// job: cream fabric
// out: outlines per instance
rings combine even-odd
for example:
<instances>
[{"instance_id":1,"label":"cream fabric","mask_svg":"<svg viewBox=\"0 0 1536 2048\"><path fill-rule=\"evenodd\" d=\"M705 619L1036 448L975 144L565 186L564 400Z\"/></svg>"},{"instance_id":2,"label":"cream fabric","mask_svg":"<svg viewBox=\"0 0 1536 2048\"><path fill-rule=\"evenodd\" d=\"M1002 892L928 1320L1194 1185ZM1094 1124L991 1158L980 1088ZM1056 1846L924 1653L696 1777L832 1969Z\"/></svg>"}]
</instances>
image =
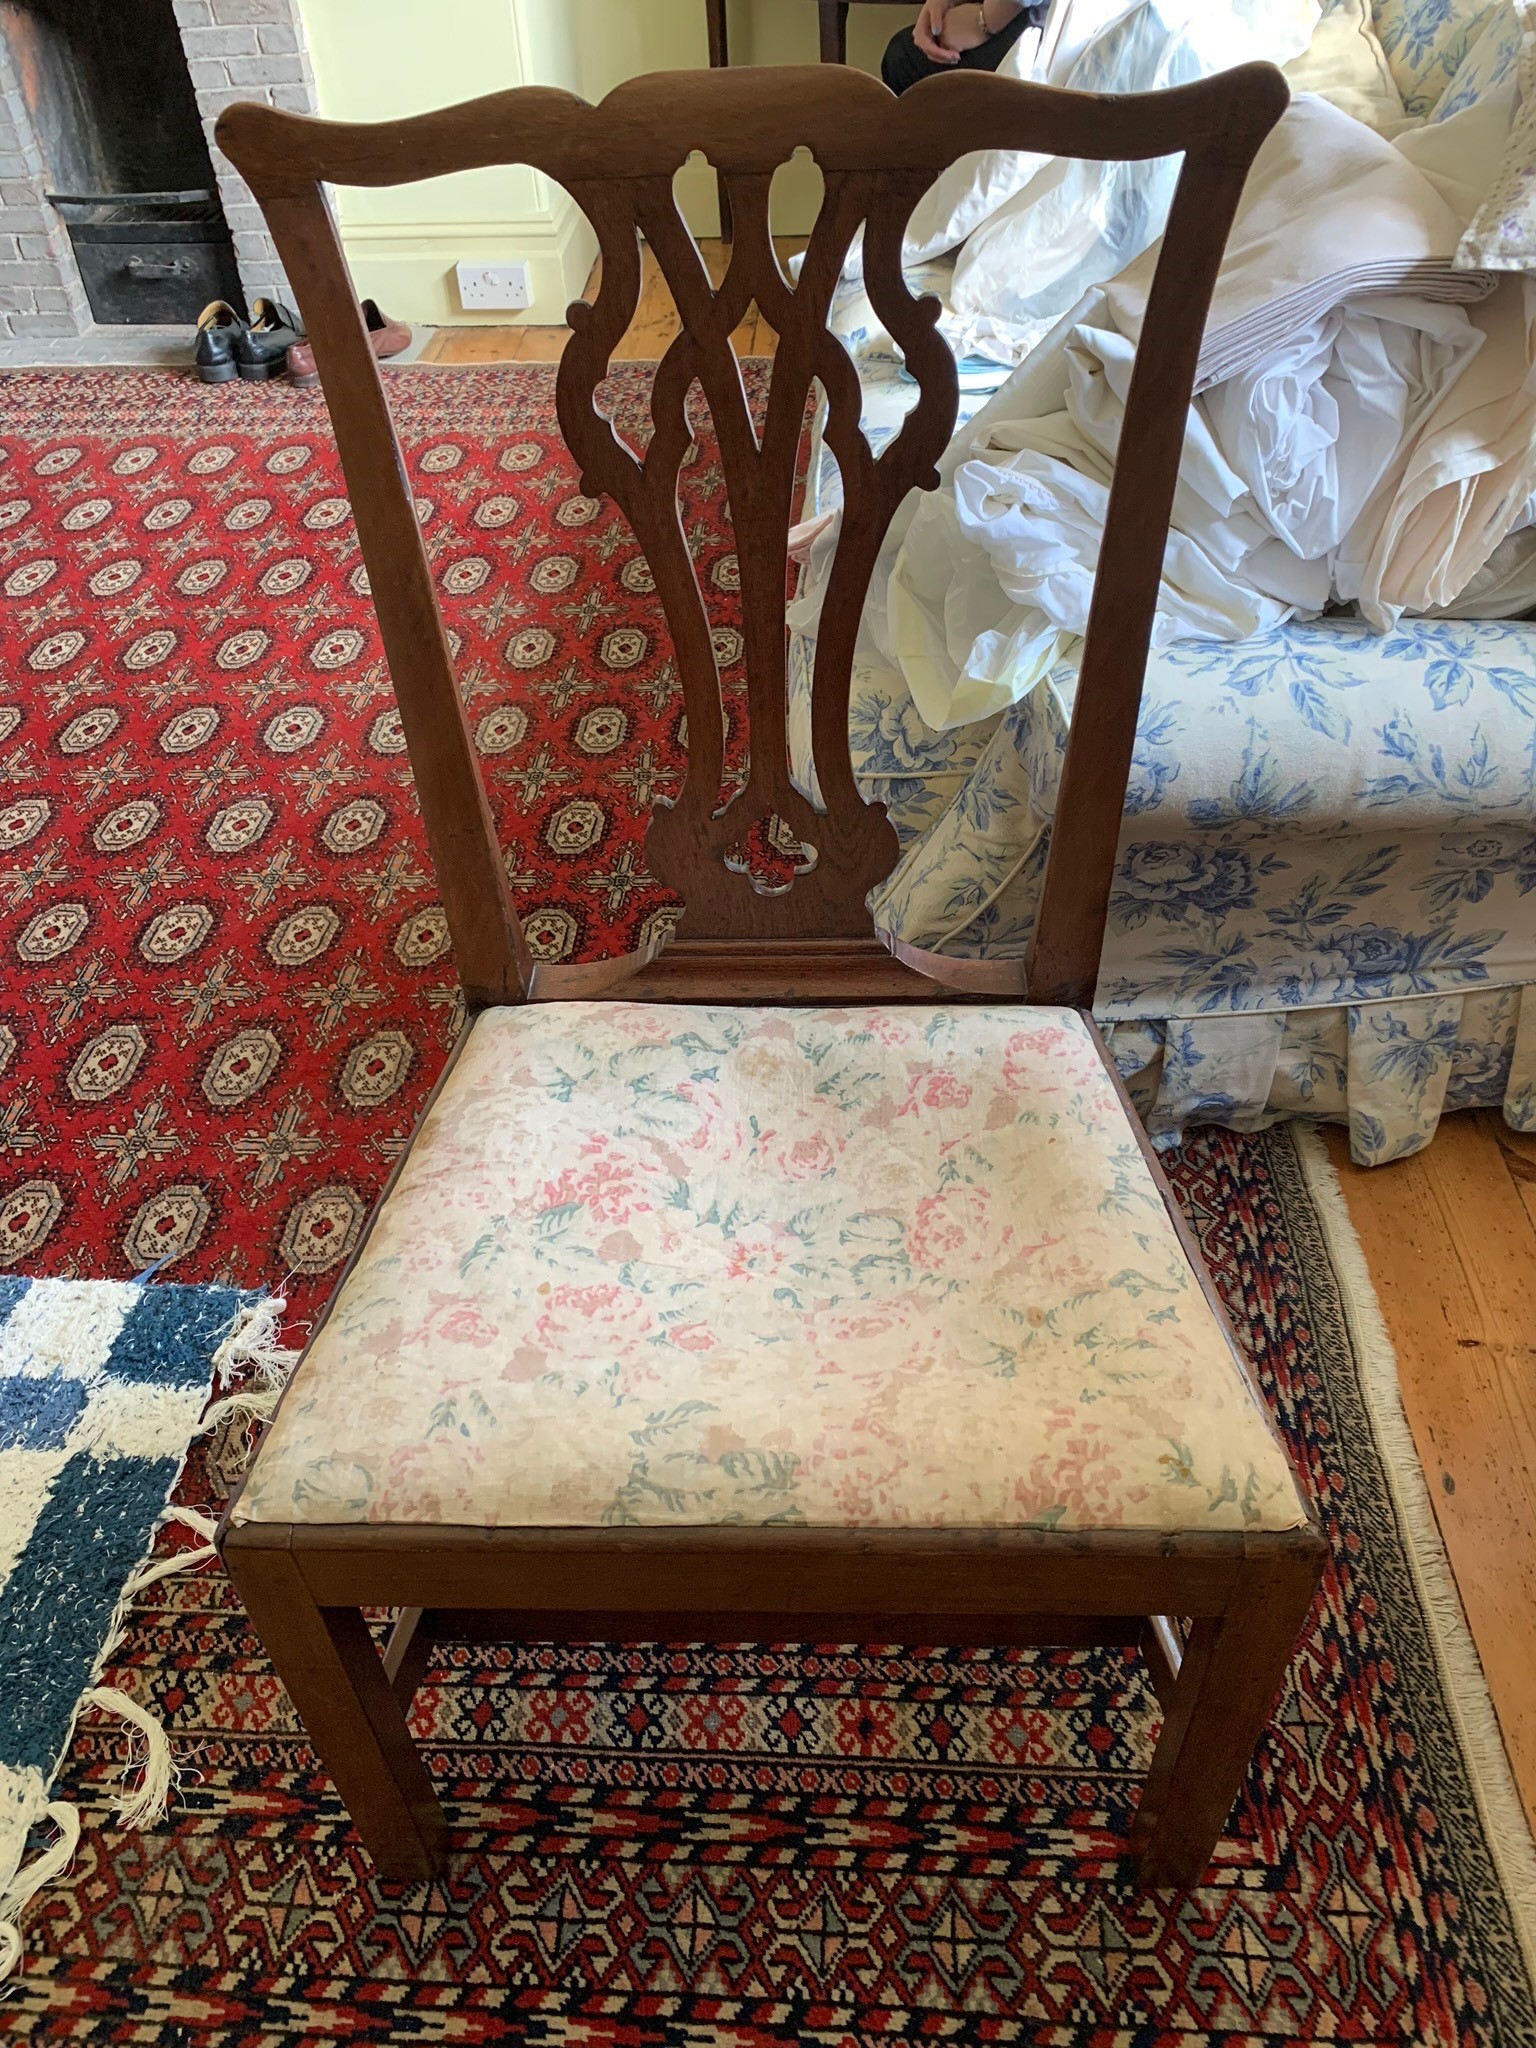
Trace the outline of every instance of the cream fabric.
<instances>
[{"instance_id":1,"label":"cream fabric","mask_svg":"<svg viewBox=\"0 0 1536 2048\"><path fill-rule=\"evenodd\" d=\"M1490 279L1452 267L1465 222L1398 148L1319 97L1296 98L1262 146L1250 172L1211 303L1196 381L1197 392L1250 370L1297 329L1351 300L1391 290L1449 303L1477 300L1488 292ZM1121 335L1139 340L1160 248L1159 243L1106 286L1106 304Z\"/></svg>"},{"instance_id":2,"label":"cream fabric","mask_svg":"<svg viewBox=\"0 0 1536 2048\"><path fill-rule=\"evenodd\" d=\"M1521 30L1513 8L1506 3L1494 9L1478 41L1428 118L1396 139L1401 156L1427 178L1459 218L1470 225L1499 180L1513 144L1522 104L1518 60ZM1458 248L1457 263L1467 264L1465 248Z\"/></svg>"},{"instance_id":3,"label":"cream fabric","mask_svg":"<svg viewBox=\"0 0 1536 2048\"><path fill-rule=\"evenodd\" d=\"M1453 603L1509 536L1536 488L1536 440L1533 436L1533 392L1536 388L1536 281L1506 276L1489 299L1468 309L1468 317L1483 342L1468 371L1448 383L1415 436L1407 440L1335 559L1334 580L1339 597L1358 601L1367 619L1388 620L1404 607L1417 611Z\"/></svg>"},{"instance_id":4,"label":"cream fabric","mask_svg":"<svg viewBox=\"0 0 1536 2048\"><path fill-rule=\"evenodd\" d=\"M1374 29L1369 0L1338 0L1318 23L1307 49L1282 67L1294 94L1315 93L1377 132L1391 138L1414 118L1406 113L1387 58Z\"/></svg>"},{"instance_id":5,"label":"cream fabric","mask_svg":"<svg viewBox=\"0 0 1536 2048\"><path fill-rule=\"evenodd\" d=\"M1292 1474L1191 1270L1088 1029L1073 1011L972 1007L825 1012L590 1003L493 1010L481 1016L325 1326L299 1369L235 1512L236 1521L541 1526L754 1524L1284 1530L1304 1519Z\"/></svg>"}]
</instances>

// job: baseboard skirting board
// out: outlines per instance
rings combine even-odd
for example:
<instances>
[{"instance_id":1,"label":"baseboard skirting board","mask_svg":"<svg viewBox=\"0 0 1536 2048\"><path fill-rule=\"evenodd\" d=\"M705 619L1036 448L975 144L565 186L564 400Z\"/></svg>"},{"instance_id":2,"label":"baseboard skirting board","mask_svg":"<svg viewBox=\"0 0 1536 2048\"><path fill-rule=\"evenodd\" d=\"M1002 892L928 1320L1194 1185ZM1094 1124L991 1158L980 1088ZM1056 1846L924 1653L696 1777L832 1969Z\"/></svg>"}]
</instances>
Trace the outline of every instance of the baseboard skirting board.
<instances>
[{"instance_id":1,"label":"baseboard skirting board","mask_svg":"<svg viewBox=\"0 0 1536 2048\"><path fill-rule=\"evenodd\" d=\"M598 252L595 234L575 203L566 199L551 213L494 220L342 223L342 239L359 295L375 297L394 316L417 324L562 325L568 304L582 295ZM466 312L460 304L454 274L455 264L466 259L490 262L525 262L528 267L532 301L524 312Z\"/></svg>"}]
</instances>

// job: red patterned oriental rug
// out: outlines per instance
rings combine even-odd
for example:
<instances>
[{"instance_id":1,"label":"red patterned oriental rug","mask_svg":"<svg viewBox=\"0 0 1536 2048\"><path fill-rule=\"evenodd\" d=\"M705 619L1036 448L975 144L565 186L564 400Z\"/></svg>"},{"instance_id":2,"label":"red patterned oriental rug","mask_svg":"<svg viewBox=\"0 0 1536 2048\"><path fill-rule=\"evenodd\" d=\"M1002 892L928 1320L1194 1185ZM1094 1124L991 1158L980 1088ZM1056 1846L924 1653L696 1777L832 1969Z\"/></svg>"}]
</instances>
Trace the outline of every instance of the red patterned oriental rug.
<instances>
[{"instance_id":1,"label":"red patterned oriental rug","mask_svg":"<svg viewBox=\"0 0 1536 2048\"><path fill-rule=\"evenodd\" d=\"M275 384L211 388L161 374L18 373L0 381L0 941L9 993L0 1038L0 1270L126 1277L165 1257L176 1280L282 1278L297 1308L317 1308L422 1105L462 1019L448 943L324 399ZM553 366L392 373L389 383L478 748L532 950L550 960L629 950L669 901L644 872L642 814L681 779L681 713L670 649L648 570L617 508L582 495L555 422ZM744 710L738 583L717 450L704 425L682 479L683 519L709 601L728 698ZM650 367L617 370L605 393L625 431L644 432Z\"/></svg>"},{"instance_id":2,"label":"red patterned oriental rug","mask_svg":"<svg viewBox=\"0 0 1536 2048\"><path fill-rule=\"evenodd\" d=\"M524 2041L587 2048L936 2041L1083 2048L1535 2047L1533 1866L1368 1297L1326 1170L1297 1138L1207 1131L1186 1142L1174 1177L1330 1534L1333 1558L1311 1627L1208 1883L1185 1899L1139 1897L1116 1859L1157 1721L1137 1660L1108 1654L889 1653L831 1645L459 1650L436 1663L414 1711L455 1832L447 1881L416 1891L379 1884L224 1579L207 1570L147 1588L105 1680L155 1707L185 1768L172 1818L142 1835L115 1828L121 1740L84 1723L58 1782L85 1822L74 1873L29 1910L25 1972L0 2007L0 2036L105 2048L323 2048L333 2043ZM322 400L263 385L214 390L146 375L26 374L0 382L0 951L0 1262L33 1273L125 1274L166 1257L171 1278L293 1284L301 1309L319 1305L459 1026L446 941ZM552 958L627 947L664 908L624 809L677 778L683 741L666 640L631 537L613 508L583 498L558 441L547 368L399 372L389 380L508 860L535 946ZM717 458L703 427L683 492L729 686L739 681L734 569ZM190 1465L180 1498L217 1506L230 1462L218 1440ZM613 380L620 417L634 421L646 373Z\"/></svg>"}]
</instances>

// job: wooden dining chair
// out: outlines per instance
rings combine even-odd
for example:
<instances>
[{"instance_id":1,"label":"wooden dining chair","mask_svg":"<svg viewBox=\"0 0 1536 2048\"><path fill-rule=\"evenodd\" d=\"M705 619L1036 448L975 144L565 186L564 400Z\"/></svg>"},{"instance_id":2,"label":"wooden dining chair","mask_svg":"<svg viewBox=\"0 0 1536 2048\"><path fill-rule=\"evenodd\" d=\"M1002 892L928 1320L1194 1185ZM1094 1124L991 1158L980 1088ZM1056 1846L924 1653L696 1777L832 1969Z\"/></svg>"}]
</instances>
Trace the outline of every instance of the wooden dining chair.
<instances>
[{"instance_id":1,"label":"wooden dining chair","mask_svg":"<svg viewBox=\"0 0 1536 2048\"><path fill-rule=\"evenodd\" d=\"M847 22L850 0L817 0L819 53L821 62L845 64L847 60ZM726 66L729 62L729 0L704 0L709 63L713 66ZM865 0L865 4L878 4L911 7L911 0Z\"/></svg>"},{"instance_id":2,"label":"wooden dining chair","mask_svg":"<svg viewBox=\"0 0 1536 2048\"><path fill-rule=\"evenodd\" d=\"M392 1879L438 1869L446 1826L405 1715L439 1640L841 1640L881 1645L1140 1644L1165 1715L1128 1844L1149 1886L1198 1880L1241 1786L1320 1574L1323 1546L1203 1264L1089 1016L1176 471L1206 306L1247 167L1287 100L1278 72L1253 66L1151 97L1095 100L978 74L934 79L896 100L867 75L827 66L639 77L596 106L536 87L377 127L231 107L217 138L258 196L311 333L354 508L470 1021L301 1361L218 1537L227 1568L367 1848ZM899 255L909 209L957 154L985 147L1104 158L1184 155L1125 420L1043 894L1026 973L897 953L873 928L868 896L898 856L884 806L862 799L849 761L848 680L860 607L887 522L910 488L930 488L956 418L956 374L930 302L907 295ZM570 310L557 411L586 493L615 499L650 564L675 649L689 737L682 790L650 818L647 863L683 905L677 934L654 955L563 967L533 962L513 910L406 475L323 183L377 186L510 161L534 166L570 191L601 239L601 290ZM791 779L786 752L786 552L808 396L819 380L846 501L814 661L815 803ZM737 536L751 761L728 787L720 677L676 495L695 383L711 411ZM876 456L861 434L858 378L826 321L845 252L862 222L867 288L920 388L902 429ZM642 235L671 287L683 325L655 371L652 439L637 453L597 408L597 388L638 301ZM727 275L713 286L673 200L673 173L697 148L729 182L737 233ZM780 272L767 226L771 175L799 144L818 158L826 191L797 283ZM781 337L759 423L728 337L754 301ZM777 879L747 849L765 819L799 855ZM381 1657L362 1610L402 1610Z\"/></svg>"}]
</instances>

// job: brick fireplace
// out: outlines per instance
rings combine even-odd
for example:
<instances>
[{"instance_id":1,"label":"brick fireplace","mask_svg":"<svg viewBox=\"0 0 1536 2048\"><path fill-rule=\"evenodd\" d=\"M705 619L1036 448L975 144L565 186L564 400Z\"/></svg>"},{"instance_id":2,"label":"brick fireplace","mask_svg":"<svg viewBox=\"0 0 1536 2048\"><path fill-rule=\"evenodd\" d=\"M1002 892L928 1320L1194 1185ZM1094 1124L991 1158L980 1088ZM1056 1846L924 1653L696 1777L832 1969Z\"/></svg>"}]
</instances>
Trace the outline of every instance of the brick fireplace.
<instances>
[{"instance_id":1,"label":"brick fireplace","mask_svg":"<svg viewBox=\"0 0 1536 2048\"><path fill-rule=\"evenodd\" d=\"M67 175L64 144L48 128L49 81L38 59L38 42L68 32L71 4L90 10L101 0L0 0L0 343L50 342L91 333L95 319L65 217L80 219L82 210L56 207L45 195L75 188L81 177ZM288 295L280 264L249 189L212 142L213 125L225 105L249 99L292 111L314 111L317 103L297 0L143 0L166 10L165 38L171 61L184 63L186 79L173 82L184 97L188 79L218 195L206 210L215 220L220 212L244 297ZM95 162L90 145L72 134L68 141L76 162ZM80 92L64 93L73 127L80 127Z\"/></svg>"}]
</instances>

